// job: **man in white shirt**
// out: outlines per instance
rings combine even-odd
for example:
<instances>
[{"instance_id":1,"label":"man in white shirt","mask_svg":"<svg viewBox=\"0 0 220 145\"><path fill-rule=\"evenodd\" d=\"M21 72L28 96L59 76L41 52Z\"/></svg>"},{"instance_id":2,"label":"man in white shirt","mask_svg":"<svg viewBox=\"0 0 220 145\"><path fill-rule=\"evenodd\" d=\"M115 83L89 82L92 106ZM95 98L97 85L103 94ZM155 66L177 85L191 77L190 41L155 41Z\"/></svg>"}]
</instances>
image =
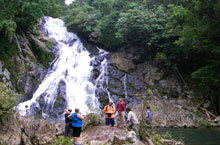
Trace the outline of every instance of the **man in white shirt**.
<instances>
[{"instance_id":1,"label":"man in white shirt","mask_svg":"<svg viewBox=\"0 0 220 145\"><path fill-rule=\"evenodd\" d=\"M138 125L139 123L137 118L135 114L133 114L135 113L131 111L131 108L127 108L126 111L128 114L127 123L126 121L128 129L131 129L135 131L136 133L138 130Z\"/></svg>"}]
</instances>

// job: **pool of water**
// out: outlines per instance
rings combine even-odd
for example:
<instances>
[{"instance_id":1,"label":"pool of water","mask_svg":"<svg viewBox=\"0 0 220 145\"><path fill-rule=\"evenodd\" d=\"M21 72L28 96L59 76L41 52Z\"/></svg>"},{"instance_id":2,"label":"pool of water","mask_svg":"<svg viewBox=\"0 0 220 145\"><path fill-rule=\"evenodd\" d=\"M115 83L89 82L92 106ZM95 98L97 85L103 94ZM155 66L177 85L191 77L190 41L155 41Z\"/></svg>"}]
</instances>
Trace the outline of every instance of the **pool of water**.
<instances>
[{"instance_id":1,"label":"pool of water","mask_svg":"<svg viewBox=\"0 0 220 145\"><path fill-rule=\"evenodd\" d=\"M156 130L157 133L162 134L166 133L167 131L171 134L174 139L178 139L177 140L182 138L182 139L186 145L220 145L220 128L200 128L196 129L180 128L161 128Z\"/></svg>"}]
</instances>

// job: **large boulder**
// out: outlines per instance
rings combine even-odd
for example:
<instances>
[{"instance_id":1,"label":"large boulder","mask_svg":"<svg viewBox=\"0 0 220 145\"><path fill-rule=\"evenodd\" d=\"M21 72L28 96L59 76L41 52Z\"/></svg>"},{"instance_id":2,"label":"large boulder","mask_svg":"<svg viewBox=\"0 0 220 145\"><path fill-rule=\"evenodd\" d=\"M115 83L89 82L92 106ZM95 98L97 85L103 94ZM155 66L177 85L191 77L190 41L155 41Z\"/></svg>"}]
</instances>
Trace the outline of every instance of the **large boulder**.
<instances>
[{"instance_id":1,"label":"large boulder","mask_svg":"<svg viewBox=\"0 0 220 145\"><path fill-rule=\"evenodd\" d=\"M134 132L128 132L128 131L116 128L114 128L107 126L98 126L94 127L89 130L82 132L81 136L79 139L79 143L84 145L88 144L95 145L105 144L106 145L117 145L121 144L121 145L125 144L134 145L145 145L139 140L138 140Z\"/></svg>"},{"instance_id":2,"label":"large boulder","mask_svg":"<svg viewBox=\"0 0 220 145\"><path fill-rule=\"evenodd\" d=\"M60 135L63 134L64 128L64 124L53 123L49 123L48 120L41 119L39 120L34 120L34 118L30 117L26 117L24 118L18 115L19 114L14 114L8 121L8 122L3 125L1 123L0 130L0 144L17 145L23 144L28 145L37 144L41 145L51 143L55 141L56 137L56 135Z\"/></svg>"},{"instance_id":3,"label":"large boulder","mask_svg":"<svg viewBox=\"0 0 220 145\"><path fill-rule=\"evenodd\" d=\"M1 125L0 134L0 144L16 145L20 145L21 141L22 129L21 131L22 126L19 121L20 119L21 121L21 117L19 115L15 114L14 114L12 118L7 121L7 124Z\"/></svg>"},{"instance_id":4,"label":"large boulder","mask_svg":"<svg viewBox=\"0 0 220 145\"><path fill-rule=\"evenodd\" d=\"M111 60L113 65L115 66L120 70L126 72L130 72L134 70L136 66L135 65L132 61L132 60L125 58L125 54L123 53L115 53L111 56L110 60Z\"/></svg>"}]
</instances>

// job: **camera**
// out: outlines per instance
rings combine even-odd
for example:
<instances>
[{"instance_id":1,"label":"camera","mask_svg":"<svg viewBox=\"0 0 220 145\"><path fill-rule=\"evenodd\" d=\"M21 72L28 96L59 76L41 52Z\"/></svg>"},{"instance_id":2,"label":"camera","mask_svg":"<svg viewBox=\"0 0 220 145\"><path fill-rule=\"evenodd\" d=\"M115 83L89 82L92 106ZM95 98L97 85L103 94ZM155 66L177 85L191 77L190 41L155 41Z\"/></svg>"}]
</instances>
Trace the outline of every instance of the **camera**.
<instances>
[{"instance_id":1,"label":"camera","mask_svg":"<svg viewBox=\"0 0 220 145\"><path fill-rule=\"evenodd\" d=\"M108 115L107 113L108 117L111 117L112 113L108 113Z\"/></svg>"}]
</instances>

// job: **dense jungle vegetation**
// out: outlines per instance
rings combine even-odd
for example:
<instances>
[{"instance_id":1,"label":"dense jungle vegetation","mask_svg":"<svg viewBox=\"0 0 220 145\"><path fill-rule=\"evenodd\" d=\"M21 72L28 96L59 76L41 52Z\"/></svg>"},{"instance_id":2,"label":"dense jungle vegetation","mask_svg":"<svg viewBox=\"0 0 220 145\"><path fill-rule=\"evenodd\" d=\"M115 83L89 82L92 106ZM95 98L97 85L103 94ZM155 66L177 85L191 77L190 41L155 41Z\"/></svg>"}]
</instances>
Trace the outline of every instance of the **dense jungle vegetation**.
<instances>
[{"instance_id":1,"label":"dense jungle vegetation","mask_svg":"<svg viewBox=\"0 0 220 145\"><path fill-rule=\"evenodd\" d=\"M219 104L220 90L220 8L220 0L83 0L75 0L77 1L70 6L70 10L65 18L67 25L71 30L76 32L82 37L97 44L110 51L114 51L124 46L129 45L131 46L144 56L146 56L141 59L145 59L150 52L154 57L165 65L174 68L173 70L179 70L185 77L185 79L190 80L190 87L197 90L197 94L212 100L213 108L218 115L220 112Z\"/></svg>"},{"instance_id":2,"label":"dense jungle vegetation","mask_svg":"<svg viewBox=\"0 0 220 145\"><path fill-rule=\"evenodd\" d=\"M125 46L129 46L142 55L143 63L150 53L155 59L163 65L175 71L181 72L186 80L190 83L190 88L196 90L197 94L212 101L214 110L216 114L220 114L220 40L220 0L76 0L67 9L62 0L0 0L0 59L5 62L16 53L17 49L15 42L15 35L18 33L27 33L31 32L36 24L42 16L46 15L56 17L64 16L66 24L70 30L76 32L83 38L96 44L109 51L115 51Z\"/></svg>"}]
</instances>

